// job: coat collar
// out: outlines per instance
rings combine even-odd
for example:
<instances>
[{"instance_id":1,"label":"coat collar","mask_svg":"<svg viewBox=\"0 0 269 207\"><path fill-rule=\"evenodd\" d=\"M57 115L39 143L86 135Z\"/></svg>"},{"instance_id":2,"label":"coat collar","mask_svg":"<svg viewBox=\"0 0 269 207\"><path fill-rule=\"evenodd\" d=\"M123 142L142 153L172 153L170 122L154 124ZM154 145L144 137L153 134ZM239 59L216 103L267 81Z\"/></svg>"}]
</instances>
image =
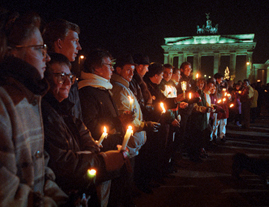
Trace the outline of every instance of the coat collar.
<instances>
[{"instance_id":1,"label":"coat collar","mask_svg":"<svg viewBox=\"0 0 269 207\"><path fill-rule=\"evenodd\" d=\"M111 81L114 82L118 82L125 86L125 87L129 88L129 82L119 75L115 73L114 73L111 78Z\"/></svg>"}]
</instances>

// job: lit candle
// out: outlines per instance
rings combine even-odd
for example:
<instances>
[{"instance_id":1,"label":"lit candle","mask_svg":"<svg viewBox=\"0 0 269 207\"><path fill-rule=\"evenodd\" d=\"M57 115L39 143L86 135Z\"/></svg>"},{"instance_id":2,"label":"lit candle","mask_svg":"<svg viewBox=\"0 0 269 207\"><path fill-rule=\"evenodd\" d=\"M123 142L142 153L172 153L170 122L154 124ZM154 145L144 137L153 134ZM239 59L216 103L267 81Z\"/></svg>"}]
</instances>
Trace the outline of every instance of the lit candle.
<instances>
[{"instance_id":1,"label":"lit candle","mask_svg":"<svg viewBox=\"0 0 269 207\"><path fill-rule=\"evenodd\" d=\"M239 94L243 93L241 92L243 91L238 91Z\"/></svg>"},{"instance_id":2,"label":"lit candle","mask_svg":"<svg viewBox=\"0 0 269 207\"><path fill-rule=\"evenodd\" d=\"M129 97L130 107L130 111L133 111L133 104L134 100L131 96L127 96Z\"/></svg>"},{"instance_id":3,"label":"lit candle","mask_svg":"<svg viewBox=\"0 0 269 207\"><path fill-rule=\"evenodd\" d=\"M196 77L197 80L199 78L199 74L197 72Z\"/></svg>"},{"instance_id":4,"label":"lit candle","mask_svg":"<svg viewBox=\"0 0 269 207\"><path fill-rule=\"evenodd\" d=\"M108 133L107 132L106 127L104 127L104 131L101 136L97 144L99 146L102 144L103 140L107 137Z\"/></svg>"},{"instance_id":5,"label":"lit candle","mask_svg":"<svg viewBox=\"0 0 269 207\"><path fill-rule=\"evenodd\" d=\"M235 104L230 104L230 108L232 108L234 105Z\"/></svg>"},{"instance_id":6,"label":"lit candle","mask_svg":"<svg viewBox=\"0 0 269 207\"><path fill-rule=\"evenodd\" d=\"M90 178L94 178L96 175L96 170L94 169L89 169L88 168L87 173Z\"/></svg>"},{"instance_id":7,"label":"lit candle","mask_svg":"<svg viewBox=\"0 0 269 207\"><path fill-rule=\"evenodd\" d=\"M226 98L223 98L223 104L226 100Z\"/></svg>"},{"instance_id":8,"label":"lit candle","mask_svg":"<svg viewBox=\"0 0 269 207\"><path fill-rule=\"evenodd\" d=\"M162 113L165 113L166 111L166 110L163 103L161 101L160 105L162 109Z\"/></svg>"},{"instance_id":9,"label":"lit candle","mask_svg":"<svg viewBox=\"0 0 269 207\"><path fill-rule=\"evenodd\" d=\"M218 104L221 103L221 100L218 100L217 102Z\"/></svg>"},{"instance_id":10,"label":"lit candle","mask_svg":"<svg viewBox=\"0 0 269 207\"><path fill-rule=\"evenodd\" d=\"M192 97L192 93L189 93L189 99L193 98Z\"/></svg>"},{"instance_id":11,"label":"lit candle","mask_svg":"<svg viewBox=\"0 0 269 207\"><path fill-rule=\"evenodd\" d=\"M128 142L130 138L131 135L133 135L133 131L131 126L128 126L128 128L124 137L124 139L122 145L122 150L125 150Z\"/></svg>"},{"instance_id":12,"label":"lit candle","mask_svg":"<svg viewBox=\"0 0 269 207\"><path fill-rule=\"evenodd\" d=\"M226 90L226 88L224 88L221 90L225 92Z\"/></svg>"},{"instance_id":13,"label":"lit candle","mask_svg":"<svg viewBox=\"0 0 269 207\"><path fill-rule=\"evenodd\" d=\"M183 92L183 98L185 98L185 92L187 89L187 82L186 81L182 81L181 83L181 87Z\"/></svg>"}]
</instances>

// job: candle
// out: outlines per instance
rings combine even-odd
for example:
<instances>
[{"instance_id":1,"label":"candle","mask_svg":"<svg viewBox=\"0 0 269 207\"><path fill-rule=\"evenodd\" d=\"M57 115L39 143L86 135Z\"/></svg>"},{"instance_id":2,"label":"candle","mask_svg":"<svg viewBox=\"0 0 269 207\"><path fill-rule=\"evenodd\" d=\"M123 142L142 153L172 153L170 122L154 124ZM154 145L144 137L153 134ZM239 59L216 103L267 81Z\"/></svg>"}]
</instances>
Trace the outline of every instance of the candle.
<instances>
[{"instance_id":1,"label":"candle","mask_svg":"<svg viewBox=\"0 0 269 207\"><path fill-rule=\"evenodd\" d=\"M163 103L161 101L160 105L162 109L162 113L165 113L166 111L166 110Z\"/></svg>"},{"instance_id":2,"label":"candle","mask_svg":"<svg viewBox=\"0 0 269 207\"><path fill-rule=\"evenodd\" d=\"M193 98L192 97L192 94L190 92L189 94L189 99Z\"/></svg>"},{"instance_id":3,"label":"candle","mask_svg":"<svg viewBox=\"0 0 269 207\"><path fill-rule=\"evenodd\" d=\"M226 88L224 88L221 90L225 92L226 90Z\"/></svg>"},{"instance_id":4,"label":"candle","mask_svg":"<svg viewBox=\"0 0 269 207\"><path fill-rule=\"evenodd\" d=\"M199 74L197 72L196 77L197 80L199 78Z\"/></svg>"},{"instance_id":5,"label":"candle","mask_svg":"<svg viewBox=\"0 0 269 207\"><path fill-rule=\"evenodd\" d=\"M235 104L230 104L230 108L232 108L234 105Z\"/></svg>"},{"instance_id":6,"label":"candle","mask_svg":"<svg viewBox=\"0 0 269 207\"><path fill-rule=\"evenodd\" d=\"M131 126L128 126L128 128L124 137L124 139L122 145L122 150L125 150L128 142L130 138L131 135L133 135L133 131Z\"/></svg>"},{"instance_id":7,"label":"candle","mask_svg":"<svg viewBox=\"0 0 269 207\"><path fill-rule=\"evenodd\" d=\"M94 169L89 169L88 168L87 173L90 178L94 178L96 175L96 170Z\"/></svg>"},{"instance_id":8,"label":"candle","mask_svg":"<svg viewBox=\"0 0 269 207\"><path fill-rule=\"evenodd\" d=\"M218 100L217 102L218 104L221 103L221 100Z\"/></svg>"},{"instance_id":9,"label":"candle","mask_svg":"<svg viewBox=\"0 0 269 207\"><path fill-rule=\"evenodd\" d=\"M130 96L128 96L130 104L130 111L133 111L133 105L134 99Z\"/></svg>"},{"instance_id":10,"label":"candle","mask_svg":"<svg viewBox=\"0 0 269 207\"><path fill-rule=\"evenodd\" d=\"M187 89L187 82L186 81L182 81L181 83L181 87L183 92L183 98L185 98L185 92Z\"/></svg>"},{"instance_id":11,"label":"candle","mask_svg":"<svg viewBox=\"0 0 269 207\"><path fill-rule=\"evenodd\" d=\"M226 98L223 98L223 104L226 100Z\"/></svg>"},{"instance_id":12,"label":"candle","mask_svg":"<svg viewBox=\"0 0 269 207\"><path fill-rule=\"evenodd\" d=\"M106 127L104 127L104 131L101 136L97 144L99 147L101 145L103 140L107 137L108 133L107 132Z\"/></svg>"}]
</instances>

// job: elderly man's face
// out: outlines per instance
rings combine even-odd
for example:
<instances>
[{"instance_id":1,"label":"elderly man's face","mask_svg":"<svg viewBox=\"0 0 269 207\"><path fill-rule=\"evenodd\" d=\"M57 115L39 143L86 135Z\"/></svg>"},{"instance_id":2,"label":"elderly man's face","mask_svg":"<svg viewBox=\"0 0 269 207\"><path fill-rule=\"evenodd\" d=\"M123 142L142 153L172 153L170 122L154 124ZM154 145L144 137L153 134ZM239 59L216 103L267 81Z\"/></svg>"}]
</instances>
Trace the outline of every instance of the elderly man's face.
<instances>
[{"instance_id":1,"label":"elderly man's face","mask_svg":"<svg viewBox=\"0 0 269 207\"><path fill-rule=\"evenodd\" d=\"M106 57L104 58L103 58L102 62L101 67L95 68L95 72L94 72L95 74L100 76L108 80L112 79L111 78L112 72L114 71L113 64L113 63L110 57Z\"/></svg>"},{"instance_id":2,"label":"elderly man's face","mask_svg":"<svg viewBox=\"0 0 269 207\"><path fill-rule=\"evenodd\" d=\"M122 67L117 67L116 69L118 74L122 77L129 82L131 81L134 73L135 66L131 64L127 64Z\"/></svg>"},{"instance_id":3,"label":"elderly man's face","mask_svg":"<svg viewBox=\"0 0 269 207\"><path fill-rule=\"evenodd\" d=\"M53 63L55 64L52 64L50 69L53 74L52 73L53 85L51 86L51 90L55 98L60 102L67 98L68 98L69 92L72 84L72 80L70 78L71 74L70 69L66 64Z\"/></svg>"}]
</instances>

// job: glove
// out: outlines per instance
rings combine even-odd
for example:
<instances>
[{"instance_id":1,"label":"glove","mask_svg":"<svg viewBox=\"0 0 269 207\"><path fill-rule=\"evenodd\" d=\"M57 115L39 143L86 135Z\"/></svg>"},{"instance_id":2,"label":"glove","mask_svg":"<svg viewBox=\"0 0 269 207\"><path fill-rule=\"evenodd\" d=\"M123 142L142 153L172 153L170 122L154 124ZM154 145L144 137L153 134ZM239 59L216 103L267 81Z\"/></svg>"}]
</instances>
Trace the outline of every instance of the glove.
<instances>
[{"instance_id":1,"label":"glove","mask_svg":"<svg viewBox=\"0 0 269 207\"><path fill-rule=\"evenodd\" d=\"M157 122L147 121L146 121L144 126L144 130L148 131L146 130L152 130L154 132L158 132L158 130L161 124Z\"/></svg>"}]
</instances>

